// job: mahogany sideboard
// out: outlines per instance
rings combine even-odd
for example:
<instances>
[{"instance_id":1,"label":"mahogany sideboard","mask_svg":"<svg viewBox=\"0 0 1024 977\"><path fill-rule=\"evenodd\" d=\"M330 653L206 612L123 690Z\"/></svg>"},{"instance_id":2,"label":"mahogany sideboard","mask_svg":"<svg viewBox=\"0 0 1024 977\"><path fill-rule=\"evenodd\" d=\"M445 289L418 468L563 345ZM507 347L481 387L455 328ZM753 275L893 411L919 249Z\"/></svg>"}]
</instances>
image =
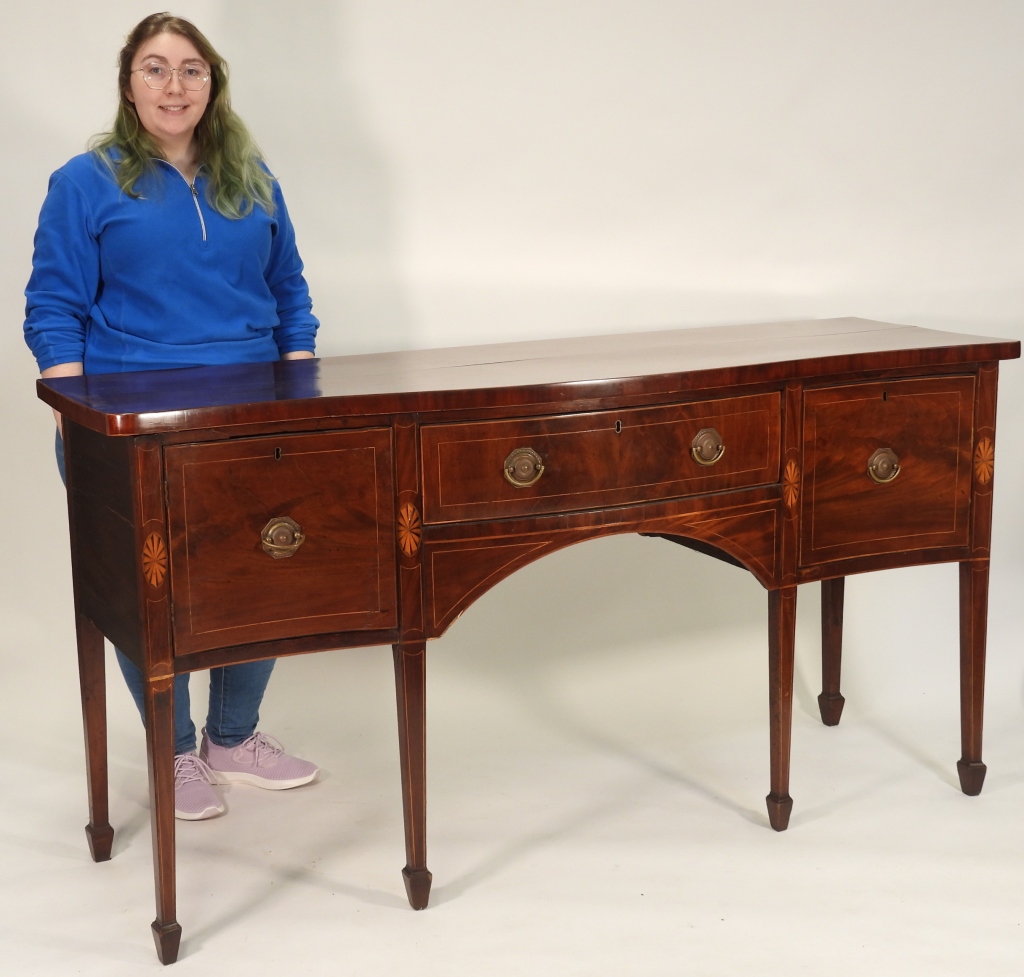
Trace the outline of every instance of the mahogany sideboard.
<instances>
[{"instance_id":1,"label":"mahogany sideboard","mask_svg":"<svg viewBox=\"0 0 1024 977\"><path fill-rule=\"evenodd\" d=\"M768 591L771 826L785 830L793 803L788 791L797 585L822 580L822 720L834 726L843 708L840 679L844 577L852 573L951 560L960 564L961 758L956 762L963 791L978 794L985 775L981 746L998 361L1020 356L1020 343L849 318L655 332L308 360L40 380L37 394L64 415L71 546L90 811L87 835L94 860L110 857L103 636L108 638L143 669L157 914L152 927L160 960L174 962L182 930L176 920L173 794L173 675L253 659L361 645L393 645L406 842L405 886L413 908L426 907L431 880L425 853L425 647L480 595L520 567L567 545L611 534L636 532L665 538L747 568Z\"/></svg>"}]
</instances>

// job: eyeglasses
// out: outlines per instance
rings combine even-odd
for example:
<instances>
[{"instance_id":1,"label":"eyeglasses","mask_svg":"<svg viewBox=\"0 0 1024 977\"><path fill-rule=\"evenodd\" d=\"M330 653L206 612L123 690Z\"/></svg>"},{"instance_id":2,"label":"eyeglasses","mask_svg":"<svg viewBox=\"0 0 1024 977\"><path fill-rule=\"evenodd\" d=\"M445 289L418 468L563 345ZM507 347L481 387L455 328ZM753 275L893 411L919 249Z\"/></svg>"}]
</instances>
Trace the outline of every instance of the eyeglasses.
<instances>
[{"instance_id":1,"label":"eyeglasses","mask_svg":"<svg viewBox=\"0 0 1024 977\"><path fill-rule=\"evenodd\" d=\"M138 69L134 69L132 73L141 72L143 80L148 87L154 90L164 90L169 83L173 73L177 72L179 80L183 88L190 91L201 91L209 81L210 71L201 65L189 64L174 68L159 62L151 62Z\"/></svg>"}]
</instances>

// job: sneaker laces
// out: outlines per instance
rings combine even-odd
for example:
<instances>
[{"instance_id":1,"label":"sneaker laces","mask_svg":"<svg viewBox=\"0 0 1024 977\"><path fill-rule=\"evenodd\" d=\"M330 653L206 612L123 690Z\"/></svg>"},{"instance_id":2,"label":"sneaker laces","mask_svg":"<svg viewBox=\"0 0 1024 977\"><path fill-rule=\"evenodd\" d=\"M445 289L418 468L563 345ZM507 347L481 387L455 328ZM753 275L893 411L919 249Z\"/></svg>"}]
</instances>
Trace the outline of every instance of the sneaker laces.
<instances>
[{"instance_id":1,"label":"sneaker laces","mask_svg":"<svg viewBox=\"0 0 1024 977\"><path fill-rule=\"evenodd\" d=\"M202 781L213 784L214 780L212 773L208 765L195 753L175 755L174 777L176 789L187 783L195 781Z\"/></svg>"},{"instance_id":2,"label":"sneaker laces","mask_svg":"<svg viewBox=\"0 0 1024 977\"><path fill-rule=\"evenodd\" d=\"M245 752L252 751L254 765L273 765L280 756L284 754L283 744L261 732L256 732L237 747L233 757L236 761L240 760Z\"/></svg>"}]
</instances>

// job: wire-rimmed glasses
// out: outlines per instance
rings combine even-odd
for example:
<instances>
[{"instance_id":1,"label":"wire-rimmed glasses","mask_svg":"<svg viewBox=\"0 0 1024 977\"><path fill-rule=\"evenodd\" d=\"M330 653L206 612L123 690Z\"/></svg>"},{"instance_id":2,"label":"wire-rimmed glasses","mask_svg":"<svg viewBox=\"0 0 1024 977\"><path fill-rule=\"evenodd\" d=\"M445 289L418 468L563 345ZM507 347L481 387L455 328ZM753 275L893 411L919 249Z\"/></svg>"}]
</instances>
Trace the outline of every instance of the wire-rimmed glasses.
<instances>
[{"instance_id":1,"label":"wire-rimmed glasses","mask_svg":"<svg viewBox=\"0 0 1024 977\"><path fill-rule=\"evenodd\" d=\"M164 90L169 83L173 73L176 72L183 88L190 91L201 91L209 81L210 75L210 70L200 63L187 63L176 68L171 67L165 63L155 61L144 64L141 68L134 69L132 73L141 72L144 83L153 90Z\"/></svg>"}]
</instances>

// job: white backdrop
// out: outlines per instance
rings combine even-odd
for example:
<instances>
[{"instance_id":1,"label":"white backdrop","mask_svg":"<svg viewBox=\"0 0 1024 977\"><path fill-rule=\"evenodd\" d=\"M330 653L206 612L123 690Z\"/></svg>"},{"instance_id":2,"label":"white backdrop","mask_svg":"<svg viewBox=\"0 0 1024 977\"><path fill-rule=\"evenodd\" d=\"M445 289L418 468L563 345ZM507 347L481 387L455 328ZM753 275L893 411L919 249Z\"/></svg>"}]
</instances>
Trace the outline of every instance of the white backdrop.
<instances>
[{"instance_id":1,"label":"white backdrop","mask_svg":"<svg viewBox=\"0 0 1024 977\"><path fill-rule=\"evenodd\" d=\"M1024 5L1014 0L466 0L209 0L177 3L174 11L195 20L230 63L234 104L252 128L287 196L321 328L321 355L686 325L852 315L1010 337L1024 336L1024 131ZM75 736L71 600L62 491L53 467L50 413L34 399L35 368L20 329L34 226L49 174L109 123L114 105L115 55L128 28L154 8L148 0L36 0L5 11L0 120L3 129L0 264L3 477L2 692L8 740L29 752L40 747L29 690L47 684L56 715L46 736ZM685 641L686 627L657 617L674 602L722 640L763 625L764 594L756 584L674 548L632 538L585 545L500 586L437 644L467 648L527 607L539 630L574 648L624 656L667 634ZM943 566L858 578L848 588L850 666L845 690L883 704L932 690L955 709L955 569ZM1019 649L1024 559L1023 368L1013 361L1002 372L991 622L990 715L1019 726L1024 668ZM805 704L813 709L816 588L806 588L799 652ZM592 612L581 631L565 620L589 602ZM939 648L943 667L921 666Z\"/></svg>"}]
</instances>

